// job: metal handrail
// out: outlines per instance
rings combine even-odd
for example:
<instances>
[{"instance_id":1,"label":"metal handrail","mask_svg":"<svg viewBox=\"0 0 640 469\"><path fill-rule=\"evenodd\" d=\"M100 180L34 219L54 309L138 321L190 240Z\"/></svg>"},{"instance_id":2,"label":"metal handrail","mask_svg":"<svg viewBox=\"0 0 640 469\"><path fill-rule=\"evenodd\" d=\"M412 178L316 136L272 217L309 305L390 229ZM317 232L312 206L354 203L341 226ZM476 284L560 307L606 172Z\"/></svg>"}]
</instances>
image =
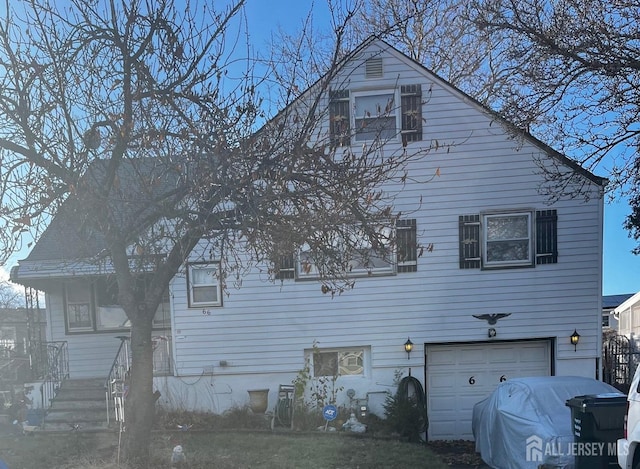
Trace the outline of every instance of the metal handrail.
<instances>
[{"instance_id":1,"label":"metal handrail","mask_svg":"<svg viewBox=\"0 0 640 469\"><path fill-rule=\"evenodd\" d=\"M41 426L44 427L47 410L50 408L55 398L65 379L69 379L69 366L68 343L65 341L61 342L49 342L41 344L46 347L46 355L47 359L44 380L40 387L42 417Z\"/></svg>"},{"instance_id":2,"label":"metal handrail","mask_svg":"<svg viewBox=\"0 0 640 469\"><path fill-rule=\"evenodd\" d=\"M112 411L116 421L123 422L124 418L123 408L125 388L125 384L131 365L131 358L129 344L130 337L126 336L116 336L121 342L105 382L105 397L107 413L107 425L110 425L111 415Z\"/></svg>"}]
</instances>

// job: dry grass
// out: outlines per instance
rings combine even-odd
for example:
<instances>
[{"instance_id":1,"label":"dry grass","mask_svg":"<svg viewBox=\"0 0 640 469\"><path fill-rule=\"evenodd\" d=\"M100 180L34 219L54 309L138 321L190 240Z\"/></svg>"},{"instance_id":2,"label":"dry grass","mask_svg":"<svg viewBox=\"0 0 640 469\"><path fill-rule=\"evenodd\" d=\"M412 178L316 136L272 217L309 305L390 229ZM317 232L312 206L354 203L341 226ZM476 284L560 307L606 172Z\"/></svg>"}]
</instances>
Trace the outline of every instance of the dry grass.
<instances>
[{"instance_id":1,"label":"dry grass","mask_svg":"<svg viewBox=\"0 0 640 469\"><path fill-rule=\"evenodd\" d=\"M416 467L442 469L447 467L438 457L423 445L414 444L341 433L298 433L239 431L213 431L163 432L154 433L152 455L148 468L170 468L170 458L173 447L177 444L183 445L191 469L228 469L235 468L286 469L303 468L307 469L396 468ZM125 467L117 465L117 434L94 434L77 432L58 435L41 433L33 436L12 435L0 437L0 458L5 461L10 469L113 469Z\"/></svg>"}]
</instances>

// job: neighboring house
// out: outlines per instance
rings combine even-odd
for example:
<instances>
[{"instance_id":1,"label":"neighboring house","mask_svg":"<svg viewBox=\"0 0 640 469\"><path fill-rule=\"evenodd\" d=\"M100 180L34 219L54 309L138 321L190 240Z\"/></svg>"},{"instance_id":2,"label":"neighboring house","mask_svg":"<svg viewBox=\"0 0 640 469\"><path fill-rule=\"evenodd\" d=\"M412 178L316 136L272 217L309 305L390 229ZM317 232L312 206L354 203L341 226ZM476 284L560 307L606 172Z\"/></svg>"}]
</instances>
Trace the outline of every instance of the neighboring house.
<instances>
[{"instance_id":1,"label":"neighboring house","mask_svg":"<svg viewBox=\"0 0 640 469\"><path fill-rule=\"evenodd\" d=\"M248 390L270 389L269 409L273 409L279 384L291 384L310 357L312 375L339 375L338 405L367 402L371 411L383 417L386 393L395 392L394 377L397 369L422 381L427 395L430 439L471 439L471 407L491 392L499 382L513 377L536 375L576 375L596 377L601 353L601 282L604 179L595 176L527 134L515 140L497 116L460 91L382 41L372 41L349 56L333 82L326 132L342 133L343 144L361 148L373 134L354 129L367 121L391 135L384 148L423 147L436 141L449 143L408 164L409 175L394 208L407 215L396 226L397 261L355 270L356 288L339 296L323 295L303 252L279 269L279 282L266 282L266 268L248 273L241 288L223 294L219 282L211 280L218 264L188 263L171 282L169 294L154 323L159 344L170 347L170 366L154 382L162 393L160 404L219 412L248 403ZM29 255L12 270L12 280L47 292L48 338L68 341L71 378L106 376L128 324L105 277L81 277L81 263L61 260L59 253L68 252L59 224L53 223ZM548 162L570 172L592 197L563 199L552 203L538 190L543 182L539 165ZM390 102L403 104L373 118L366 108ZM413 248L415 239L426 250L420 257ZM403 347L408 337L415 346L409 355ZM575 346L569 339L575 330L581 338Z\"/></svg>"},{"instance_id":2,"label":"neighboring house","mask_svg":"<svg viewBox=\"0 0 640 469\"><path fill-rule=\"evenodd\" d=\"M622 302L611 312L611 316L617 319L618 323L618 333L636 341L637 342L640 337L640 292L629 296L626 300Z\"/></svg>"},{"instance_id":3,"label":"neighboring house","mask_svg":"<svg viewBox=\"0 0 640 469\"><path fill-rule=\"evenodd\" d=\"M44 309L34 310L33 317L28 316L26 308L0 308L0 357L5 356L18 356L25 357L29 355L29 348L30 342L42 342L45 338L45 331L46 327L45 322Z\"/></svg>"},{"instance_id":4,"label":"neighboring house","mask_svg":"<svg viewBox=\"0 0 640 469\"><path fill-rule=\"evenodd\" d=\"M603 332L618 331L619 327L619 321L617 315L613 314L615 309L627 300L633 296L633 294L620 294L616 295L605 295L602 299L602 322Z\"/></svg>"},{"instance_id":5,"label":"neighboring house","mask_svg":"<svg viewBox=\"0 0 640 469\"><path fill-rule=\"evenodd\" d=\"M21 386L27 381L31 380L38 371L37 363L42 361L43 351L41 345L44 341L46 327L44 309L8 308L0 308L0 414L3 413L3 409L10 406L14 398L14 391L16 386Z\"/></svg>"}]
</instances>

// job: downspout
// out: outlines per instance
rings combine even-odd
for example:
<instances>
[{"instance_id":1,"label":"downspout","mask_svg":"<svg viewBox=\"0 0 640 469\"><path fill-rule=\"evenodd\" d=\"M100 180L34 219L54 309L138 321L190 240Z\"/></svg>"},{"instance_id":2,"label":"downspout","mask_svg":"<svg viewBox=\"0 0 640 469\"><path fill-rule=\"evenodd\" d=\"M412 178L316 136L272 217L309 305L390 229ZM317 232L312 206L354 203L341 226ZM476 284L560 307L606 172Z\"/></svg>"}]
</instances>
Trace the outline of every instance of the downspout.
<instances>
[{"instance_id":1,"label":"downspout","mask_svg":"<svg viewBox=\"0 0 640 469\"><path fill-rule=\"evenodd\" d=\"M602 359L603 351L602 328L602 316L603 306L602 302L603 292L603 275L604 239L604 188L606 184L606 179L602 186L599 190L601 191L600 195L598 208L599 228L599 234L598 239L599 243L598 250L598 283L599 287L598 292L598 302L597 300L598 313L596 316L596 330L600 332L596 340L597 348L595 379L603 380L603 370Z\"/></svg>"}]
</instances>

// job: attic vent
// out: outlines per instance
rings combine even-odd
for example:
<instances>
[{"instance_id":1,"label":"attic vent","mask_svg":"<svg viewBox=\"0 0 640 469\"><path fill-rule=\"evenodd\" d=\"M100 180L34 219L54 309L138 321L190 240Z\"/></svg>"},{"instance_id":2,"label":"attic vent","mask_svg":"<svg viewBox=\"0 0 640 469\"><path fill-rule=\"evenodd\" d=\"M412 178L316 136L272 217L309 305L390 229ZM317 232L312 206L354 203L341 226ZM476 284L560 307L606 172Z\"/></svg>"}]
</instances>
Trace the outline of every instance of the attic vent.
<instances>
[{"instance_id":1,"label":"attic vent","mask_svg":"<svg viewBox=\"0 0 640 469\"><path fill-rule=\"evenodd\" d=\"M366 61L366 70L365 74L366 78L378 78L383 77L382 58L371 58Z\"/></svg>"}]
</instances>

